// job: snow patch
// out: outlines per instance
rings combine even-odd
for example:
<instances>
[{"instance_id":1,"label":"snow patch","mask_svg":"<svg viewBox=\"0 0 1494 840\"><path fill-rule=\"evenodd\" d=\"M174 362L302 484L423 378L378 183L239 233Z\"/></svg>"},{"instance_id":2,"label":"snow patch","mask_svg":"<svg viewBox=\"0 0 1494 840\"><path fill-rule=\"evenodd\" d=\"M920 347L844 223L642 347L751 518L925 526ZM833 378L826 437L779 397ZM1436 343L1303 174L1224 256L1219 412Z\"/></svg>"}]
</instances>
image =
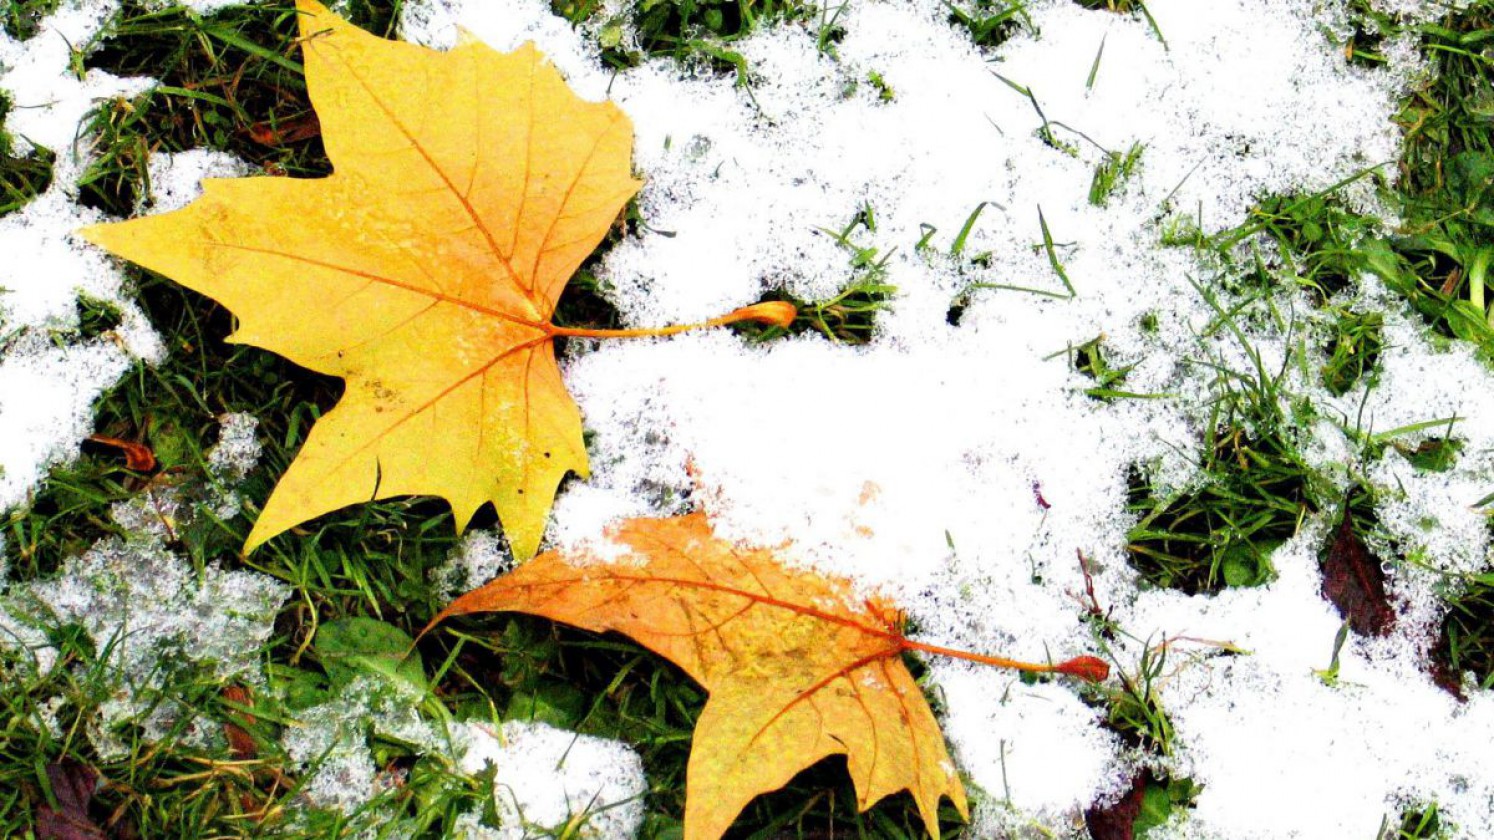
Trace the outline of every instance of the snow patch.
<instances>
[{"instance_id":1,"label":"snow patch","mask_svg":"<svg viewBox=\"0 0 1494 840\"><path fill-rule=\"evenodd\" d=\"M133 540L105 539L83 554L65 561L55 578L11 585L0 605L0 650L21 648L37 675L49 673L57 664L57 652L46 635L72 625L81 628L91 641L99 661L73 666L91 670L90 680L102 679L114 692L100 707L99 718L90 722L87 733L100 754L110 758L124 755L130 747L115 731L125 722L138 726L145 740L158 740L174 730L183 741L200 745L213 736L177 698L160 693L182 669L197 669L216 680L261 684L259 652L271 635L274 616L291 591L285 585L254 572L193 567L151 537Z\"/></svg>"},{"instance_id":2,"label":"snow patch","mask_svg":"<svg viewBox=\"0 0 1494 840\"><path fill-rule=\"evenodd\" d=\"M149 186L149 210L153 213L162 213L182 208L202 194L201 181L205 178L233 178L245 176L255 171L254 167L232 155L208 149L195 149L177 153L155 153L150 156L147 165ZM136 213L145 213L147 202L142 202Z\"/></svg>"},{"instance_id":3,"label":"snow patch","mask_svg":"<svg viewBox=\"0 0 1494 840\"><path fill-rule=\"evenodd\" d=\"M462 772L475 776L489 770L493 772L494 796L502 829L483 835L498 840L513 840L533 836L532 830L558 830L584 814L579 837L603 840L635 836L643 820L643 797L647 790L641 759L635 751L621 742L561 730L540 722L508 721L496 729L480 724L465 724L466 748L458 761Z\"/></svg>"}]
</instances>

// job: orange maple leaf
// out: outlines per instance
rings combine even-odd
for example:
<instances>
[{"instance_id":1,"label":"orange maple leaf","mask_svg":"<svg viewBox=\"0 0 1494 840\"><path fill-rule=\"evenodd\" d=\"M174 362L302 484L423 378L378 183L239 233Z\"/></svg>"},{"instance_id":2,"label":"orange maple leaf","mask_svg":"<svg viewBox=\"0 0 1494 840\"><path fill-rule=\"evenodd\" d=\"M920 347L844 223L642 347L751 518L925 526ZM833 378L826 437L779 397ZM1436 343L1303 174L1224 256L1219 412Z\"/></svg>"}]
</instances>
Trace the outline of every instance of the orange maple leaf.
<instances>
[{"instance_id":1,"label":"orange maple leaf","mask_svg":"<svg viewBox=\"0 0 1494 840\"><path fill-rule=\"evenodd\" d=\"M719 838L753 797L782 786L801 770L828 755L845 754L861 811L899 790L910 790L931 837L938 837L937 805L944 795L968 818L965 794L933 714L899 655L915 649L1002 666L1102 680L1109 670L1102 661L1088 656L1053 665L1038 665L926 645L903 637L900 615L886 600L858 600L847 582L784 567L769 549L744 548L715 537L704 513L669 519L634 519L621 524L611 536L629 554L614 559L546 553L454 601L430 623L473 612L514 611L535 614L597 632L619 631L675 663L708 690L710 696L698 720L687 770L686 840Z\"/></svg>"},{"instance_id":2,"label":"orange maple leaf","mask_svg":"<svg viewBox=\"0 0 1494 840\"><path fill-rule=\"evenodd\" d=\"M450 500L459 532L483 503L494 503L515 555L524 560L536 552L557 485L567 472L588 474L580 414L561 381L551 342L555 336L657 335L686 330L601 331L555 327L550 322L563 287L641 184L631 176L632 124L615 105L580 100L531 44L503 55L470 38L446 53L371 36L310 0L298 0L307 83L335 173L321 179L255 178L204 181L204 196L180 211L82 230L86 239L223 303L239 318L230 340L270 349L309 369L346 379L344 398L318 422L256 521L245 551L297 524L353 503L412 494L433 494ZM779 304L745 308L710 324L751 318L782 323L793 311Z\"/></svg>"}]
</instances>

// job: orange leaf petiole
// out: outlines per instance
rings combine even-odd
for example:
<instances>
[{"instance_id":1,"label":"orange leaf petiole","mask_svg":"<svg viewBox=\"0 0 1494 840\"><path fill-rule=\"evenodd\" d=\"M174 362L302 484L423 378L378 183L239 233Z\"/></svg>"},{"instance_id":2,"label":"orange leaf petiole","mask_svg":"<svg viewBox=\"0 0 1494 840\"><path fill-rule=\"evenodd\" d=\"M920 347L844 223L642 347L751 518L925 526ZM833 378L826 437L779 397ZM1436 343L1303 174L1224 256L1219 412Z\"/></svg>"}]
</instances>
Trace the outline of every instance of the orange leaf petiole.
<instances>
[{"instance_id":1,"label":"orange leaf petiole","mask_svg":"<svg viewBox=\"0 0 1494 840\"><path fill-rule=\"evenodd\" d=\"M699 329L721 326L747 321L752 321L787 328L797 316L797 309L793 304L782 301L768 301L740 308L723 316L700 323L659 328L624 329L614 330L547 326L547 331L554 337L611 338L632 338L668 336Z\"/></svg>"},{"instance_id":2,"label":"orange leaf petiole","mask_svg":"<svg viewBox=\"0 0 1494 840\"><path fill-rule=\"evenodd\" d=\"M1025 662L1001 657L983 655L961 650L931 645L902 638L901 645L906 650L914 650L926 653L951 657L993 666L1013 669L1036 673L1057 673L1075 677L1090 682L1101 682L1109 676L1109 665L1095 656L1081 656L1059 663L1042 664Z\"/></svg>"}]
</instances>

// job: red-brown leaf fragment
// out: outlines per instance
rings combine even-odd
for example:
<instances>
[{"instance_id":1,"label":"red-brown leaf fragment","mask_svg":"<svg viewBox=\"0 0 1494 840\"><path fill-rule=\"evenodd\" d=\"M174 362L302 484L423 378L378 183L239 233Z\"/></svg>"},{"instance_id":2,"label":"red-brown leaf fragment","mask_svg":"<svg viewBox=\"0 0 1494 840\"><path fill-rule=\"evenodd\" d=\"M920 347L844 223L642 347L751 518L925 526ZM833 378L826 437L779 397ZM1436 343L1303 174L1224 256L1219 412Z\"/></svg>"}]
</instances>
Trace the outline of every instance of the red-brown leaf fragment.
<instances>
[{"instance_id":1,"label":"red-brown leaf fragment","mask_svg":"<svg viewBox=\"0 0 1494 840\"><path fill-rule=\"evenodd\" d=\"M248 136L256 143L273 148L306 140L321 135L321 124L314 111L302 115L273 123L267 122L259 122L252 125L247 129Z\"/></svg>"},{"instance_id":2,"label":"red-brown leaf fragment","mask_svg":"<svg viewBox=\"0 0 1494 840\"><path fill-rule=\"evenodd\" d=\"M1151 779L1151 772L1143 770L1133 776L1129 790L1113 803L1105 806L1091 805L1084 813L1085 824L1091 840L1134 840L1134 823L1140 814L1147 785Z\"/></svg>"},{"instance_id":3,"label":"red-brown leaf fragment","mask_svg":"<svg viewBox=\"0 0 1494 840\"><path fill-rule=\"evenodd\" d=\"M104 840L106 834L87 814L97 786L98 774L93 768L74 761L64 761L47 765L46 770L49 783L58 806L55 810L46 802L39 803L35 812L35 834L38 840Z\"/></svg>"},{"instance_id":4,"label":"red-brown leaf fragment","mask_svg":"<svg viewBox=\"0 0 1494 840\"><path fill-rule=\"evenodd\" d=\"M228 742L230 755L236 760L250 760L257 757L257 746L253 738L244 727L256 724L256 717L246 712L229 715L229 719L223 723L224 734ZM253 700L247 688L235 685L229 685L224 687L221 693L222 699L231 705L248 707L253 705ZM235 722L235 718L244 725Z\"/></svg>"},{"instance_id":5,"label":"red-brown leaf fragment","mask_svg":"<svg viewBox=\"0 0 1494 840\"><path fill-rule=\"evenodd\" d=\"M1353 631L1364 636L1383 636L1394 626L1395 614L1389 603L1385 585L1385 572L1355 530L1347 502L1342 520L1335 532L1322 565L1321 594L1334 605Z\"/></svg>"}]
</instances>

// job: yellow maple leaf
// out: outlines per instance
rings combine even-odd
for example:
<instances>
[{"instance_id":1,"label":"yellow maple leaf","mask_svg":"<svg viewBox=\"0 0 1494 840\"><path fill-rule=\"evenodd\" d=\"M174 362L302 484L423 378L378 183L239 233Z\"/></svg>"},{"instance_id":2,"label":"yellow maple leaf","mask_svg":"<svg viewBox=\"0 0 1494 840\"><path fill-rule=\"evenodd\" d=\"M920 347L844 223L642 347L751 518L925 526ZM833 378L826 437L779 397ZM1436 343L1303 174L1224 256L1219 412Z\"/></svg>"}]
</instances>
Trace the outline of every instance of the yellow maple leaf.
<instances>
[{"instance_id":1,"label":"yellow maple leaf","mask_svg":"<svg viewBox=\"0 0 1494 840\"><path fill-rule=\"evenodd\" d=\"M270 349L309 369L346 379L344 398L318 422L256 521L245 551L301 522L354 503L412 494L436 494L450 501L459 532L484 502L494 503L516 557L529 558L538 548L556 487L567 471L588 474L579 411L562 384L551 341L559 335L666 334L682 329L613 332L558 328L549 323L565 284L641 184L631 176L632 124L615 105L580 100L531 43L504 55L468 37L447 53L371 36L310 0L298 0L307 83L334 173L323 179L255 178L203 181L204 196L179 211L82 230L86 239L223 303L239 320L231 341ZM792 318L781 306L748 308L712 322Z\"/></svg>"},{"instance_id":2,"label":"yellow maple leaf","mask_svg":"<svg viewBox=\"0 0 1494 840\"><path fill-rule=\"evenodd\" d=\"M452 616L477 612L514 611L535 614L597 632L618 631L672 661L707 689L710 697L699 718L687 767L686 840L712 840L722 835L753 797L782 786L801 770L829 755L845 754L861 811L899 790L910 790L931 837L939 837L937 810L941 797L948 796L962 815L968 816L965 794L935 718L899 655L916 650L1038 672L1058 672L1096 681L1109 671L1101 660L1086 656L1054 665L1038 665L926 645L903 637L899 613L883 600L857 600L846 582L781 565L772 550L745 548L716 538L704 513L669 519L635 519L621 524L611 536L626 556L608 559L546 553L452 602L431 624Z\"/></svg>"}]
</instances>

